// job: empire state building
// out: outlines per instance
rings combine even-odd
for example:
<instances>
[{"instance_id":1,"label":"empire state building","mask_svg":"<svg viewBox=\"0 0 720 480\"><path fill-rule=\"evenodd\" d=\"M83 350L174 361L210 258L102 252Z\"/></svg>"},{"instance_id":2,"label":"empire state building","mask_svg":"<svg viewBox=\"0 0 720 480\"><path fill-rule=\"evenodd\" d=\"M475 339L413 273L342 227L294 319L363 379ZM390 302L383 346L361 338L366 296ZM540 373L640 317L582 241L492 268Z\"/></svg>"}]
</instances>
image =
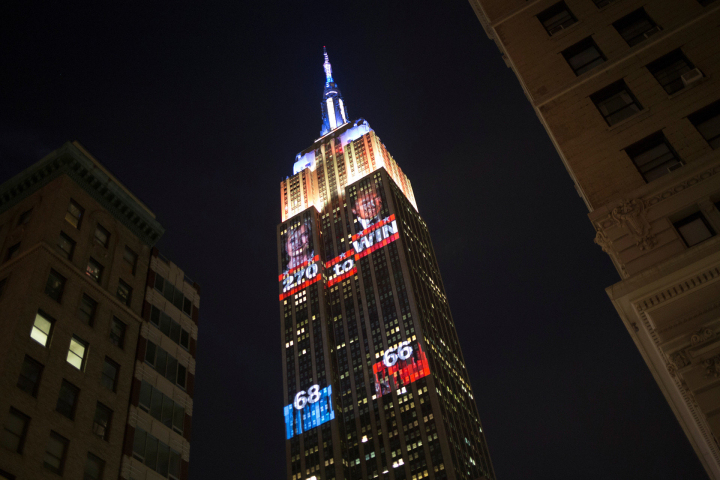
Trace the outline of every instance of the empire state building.
<instances>
[{"instance_id":1,"label":"empire state building","mask_svg":"<svg viewBox=\"0 0 720 480\"><path fill-rule=\"evenodd\" d=\"M280 184L282 222L278 226L278 280L282 343L287 480L364 479L495 479L494 471L427 225L419 214L411 183L365 119L350 120L328 58L324 51L325 84L321 103L322 119L321 136L296 156L292 175Z\"/></svg>"}]
</instances>

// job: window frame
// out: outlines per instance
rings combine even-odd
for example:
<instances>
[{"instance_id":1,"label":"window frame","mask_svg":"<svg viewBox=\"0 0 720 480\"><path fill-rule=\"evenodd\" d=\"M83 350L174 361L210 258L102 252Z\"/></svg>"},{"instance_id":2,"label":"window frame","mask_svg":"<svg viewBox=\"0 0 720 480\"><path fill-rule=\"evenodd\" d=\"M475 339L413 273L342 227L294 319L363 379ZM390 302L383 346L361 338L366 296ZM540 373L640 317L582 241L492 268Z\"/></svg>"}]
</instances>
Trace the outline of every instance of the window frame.
<instances>
[{"instance_id":1,"label":"window frame","mask_svg":"<svg viewBox=\"0 0 720 480\"><path fill-rule=\"evenodd\" d=\"M96 318L97 312L98 302L89 295L87 293L83 292L80 299L78 310L78 316L83 322L91 327L93 326ZM87 319L83 318L86 313L82 306L90 306L91 310L89 314ZM90 302L86 302L87 299Z\"/></svg>"},{"instance_id":2,"label":"window frame","mask_svg":"<svg viewBox=\"0 0 720 480\"><path fill-rule=\"evenodd\" d=\"M113 414L114 414L113 410L98 400L96 403L96 409L93 417L93 421L92 430L93 434L105 441L109 441L110 432L112 424ZM107 414L107 421L105 425L99 422L98 421L98 412L102 412L103 414ZM97 432L102 428L102 434ZM99 420L103 420L102 418Z\"/></svg>"},{"instance_id":3,"label":"window frame","mask_svg":"<svg viewBox=\"0 0 720 480\"><path fill-rule=\"evenodd\" d=\"M67 278L62 275L54 269L50 269L46 283L44 293L54 300L58 303L62 303L62 299L67 281ZM51 278L59 283L59 288L51 286Z\"/></svg>"},{"instance_id":4,"label":"window frame","mask_svg":"<svg viewBox=\"0 0 720 480\"><path fill-rule=\"evenodd\" d=\"M74 421L80 392L80 388L63 378L61 384L56 405L55 411L69 419ZM62 395L64 391L72 392L74 396L73 404L69 404L63 400ZM66 405L70 408L65 409Z\"/></svg>"},{"instance_id":5,"label":"window frame","mask_svg":"<svg viewBox=\"0 0 720 480\"><path fill-rule=\"evenodd\" d=\"M128 246L126 244L123 255L123 260L126 264L130 266L130 272L133 277L136 273L137 264L138 258L138 254ZM132 258L132 262L127 258L129 253Z\"/></svg>"},{"instance_id":6,"label":"window frame","mask_svg":"<svg viewBox=\"0 0 720 480\"><path fill-rule=\"evenodd\" d=\"M85 468L83 476L83 480L102 480L104 475L104 470L106 462L99 457L88 451ZM99 473L97 477L90 476L88 472L88 466L90 461L96 461L98 467Z\"/></svg>"},{"instance_id":7,"label":"window frame","mask_svg":"<svg viewBox=\"0 0 720 480\"><path fill-rule=\"evenodd\" d=\"M104 248L108 248L111 234L108 230L99 223L97 223L95 231L93 236L94 242ZM98 232L100 232L101 236L105 236L104 241L98 236Z\"/></svg>"},{"instance_id":8,"label":"window frame","mask_svg":"<svg viewBox=\"0 0 720 480\"><path fill-rule=\"evenodd\" d=\"M102 275L105 267L92 257L88 258L88 263L86 267L85 274L98 284L101 284L102 280ZM98 272L97 277L90 273L92 264L97 267Z\"/></svg>"},{"instance_id":9,"label":"window frame","mask_svg":"<svg viewBox=\"0 0 720 480\"><path fill-rule=\"evenodd\" d=\"M21 411L11 406L3 426L2 433L3 437L10 435L17 437L17 445L15 453L22 454L27 437L31 417L25 414ZM7 425L11 415L23 422L22 431L19 435L15 432L10 430Z\"/></svg>"},{"instance_id":10,"label":"window frame","mask_svg":"<svg viewBox=\"0 0 720 480\"><path fill-rule=\"evenodd\" d=\"M65 232L61 231L56 245L60 251L64 253L62 256L71 262L74 254L75 249L77 242L68 235ZM60 243L61 240L63 240L70 245L69 251L65 250Z\"/></svg>"},{"instance_id":11,"label":"window frame","mask_svg":"<svg viewBox=\"0 0 720 480\"><path fill-rule=\"evenodd\" d=\"M66 357L66 362L75 368L82 372L85 370L86 363L88 355L89 343L85 341L78 336L77 335L73 335L70 340L70 343L68 349L68 353ZM83 348L82 356L79 356L73 349L73 342ZM75 357L80 358L80 367L76 366L71 360L72 358L74 361ZM71 357L72 354L74 357Z\"/></svg>"},{"instance_id":12,"label":"window frame","mask_svg":"<svg viewBox=\"0 0 720 480\"><path fill-rule=\"evenodd\" d=\"M627 85L623 78L612 83L592 94L589 97L599 112L603 117L608 126L613 126L639 113L644 109ZM624 104L624 106L605 115L602 108L606 106L609 101L623 93L627 94L633 102ZM611 122L610 118L622 111L635 105L638 109L631 114L616 121Z\"/></svg>"},{"instance_id":13,"label":"window frame","mask_svg":"<svg viewBox=\"0 0 720 480\"><path fill-rule=\"evenodd\" d=\"M66 209L65 218L66 222L78 230L80 230L85 211L85 209L73 199L71 198L68 205ZM73 206L79 210L79 216L75 216L70 210L71 206ZM70 218L67 217L70 216Z\"/></svg>"},{"instance_id":14,"label":"window frame","mask_svg":"<svg viewBox=\"0 0 720 480\"><path fill-rule=\"evenodd\" d=\"M49 451L48 453L49 441L46 447L45 454L43 460L43 467L51 471L52 472L62 476L63 474L69 444L69 440L61 435L54 431L50 432L49 440L53 439L59 442L62 446L62 453L60 458L54 457L58 459L59 463L59 467L57 469L45 461L48 454L52 455Z\"/></svg>"},{"instance_id":15,"label":"window frame","mask_svg":"<svg viewBox=\"0 0 720 480\"><path fill-rule=\"evenodd\" d=\"M717 235L716 231L702 212L699 210L673 223L673 226L678 234L684 245L689 249L701 244ZM710 233L710 237L704 239L696 243L690 245L680 229L684 226L696 221L701 219L701 221Z\"/></svg>"},{"instance_id":16,"label":"window frame","mask_svg":"<svg viewBox=\"0 0 720 480\"><path fill-rule=\"evenodd\" d=\"M655 30L654 34L662 30L660 26L653 20L643 6L614 21L612 25L618 33L631 48L649 38L646 34L651 31ZM633 27L647 22L649 28L637 34L633 31ZM627 35L628 32L632 32L634 36Z\"/></svg>"},{"instance_id":17,"label":"window frame","mask_svg":"<svg viewBox=\"0 0 720 480\"><path fill-rule=\"evenodd\" d=\"M680 158L662 131L658 131L628 146L624 150L646 183L650 183L662 177L671 172L670 168L679 168L679 166L684 165L684 161ZM652 168L645 172L641 168L636 162L636 159L655 148L663 143L675 162L674 164L665 166L669 161L665 162ZM665 173L657 176L646 174L656 171L662 167L666 169ZM658 157L646 162L643 166L653 162L662 157Z\"/></svg>"},{"instance_id":18,"label":"window frame","mask_svg":"<svg viewBox=\"0 0 720 480\"><path fill-rule=\"evenodd\" d=\"M103 363L103 367L101 370L101 377L100 381L101 385L113 392L116 392L120 374L120 370L121 366L118 363L106 356ZM108 388L108 386L104 379L110 379L109 375L107 375L105 369L105 365L109 365L109 366L114 368L115 372L115 377L111 379L112 381L112 388Z\"/></svg>"},{"instance_id":19,"label":"window frame","mask_svg":"<svg viewBox=\"0 0 720 480\"><path fill-rule=\"evenodd\" d=\"M118 285L116 293L116 297L124 305L129 307L131 304L133 291L132 286L120 278L118 281ZM126 293L126 296L120 294L123 289Z\"/></svg>"},{"instance_id":20,"label":"window frame","mask_svg":"<svg viewBox=\"0 0 720 480\"><path fill-rule=\"evenodd\" d=\"M711 103L691 114L687 117L690 122L713 150L720 149L720 126L719 126L717 135L708 139L700 129L700 127L714 120L720 125L720 99Z\"/></svg>"},{"instance_id":21,"label":"window frame","mask_svg":"<svg viewBox=\"0 0 720 480\"><path fill-rule=\"evenodd\" d=\"M35 315L35 318L32 325L30 335L31 339L42 345L45 348L49 348L49 344L51 339L55 323L56 322L54 318L50 316L39 308ZM47 333L35 325L39 316L50 324L48 331ZM41 334L45 335L45 343L40 342L33 334L35 330L39 331Z\"/></svg>"},{"instance_id":22,"label":"window frame","mask_svg":"<svg viewBox=\"0 0 720 480\"><path fill-rule=\"evenodd\" d=\"M124 348L124 344L127 331L127 324L115 316L113 316L110 326L109 338L112 344L122 349ZM115 331L114 327L119 324L121 327L121 335L115 335Z\"/></svg>"},{"instance_id":23,"label":"window frame","mask_svg":"<svg viewBox=\"0 0 720 480\"><path fill-rule=\"evenodd\" d=\"M562 55L573 72L578 77L590 71L601 64L606 62L607 58L597 44L591 35L575 43L561 52ZM595 49L599 56L577 68L573 67L571 60L577 58L583 53L591 49L591 47ZM602 59L602 62L594 64L598 59Z\"/></svg>"},{"instance_id":24,"label":"window frame","mask_svg":"<svg viewBox=\"0 0 720 480\"><path fill-rule=\"evenodd\" d=\"M18 242L8 247L3 263L5 263L9 261L17 255L20 249L21 242Z\"/></svg>"},{"instance_id":25,"label":"window frame","mask_svg":"<svg viewBox=\"0 0 720 480\"><path fill-rule=\"evenodd\" d=\"M41 381L44 368L44 365L30 356L25 354L16 386L21 390L36 398L38 393L39 387ZM24 374L25 366L27 364L37 368L37 378L34 380ZM29 385L32 381L32 389L28 390L21 383L26 379L25 385Z\"/></svg>"},{"instance_id":26,"label":"window frame","mask_svg":"<svg viewBox=\"0 0 720 480\"><path fill-rule=\"evenodd\" d=\"M29 223L34 207L31 207L31 208L25 211L18 217L18 221L16 225L16 226L20 226Z\"/></svg>"},{"instance_id":27,"label":"window frame","mask_svg":"<svg viewBox=\"0 0 720 480\"><path fill-rule=\"evenodd\" d=\"M682 75L696 68L694 64L690 61L680 47L654 60L646 65L647 69L668 95L672 95L683 90L686 87L682 80ZM672 66L682 60L688 68L667 83L663 83L659 76L672 71ZM672 84L674 86L669 89ZM682 68L677 70L682 70ZM679 86L679 88L674 87Z\"/></svg>"},{"instance_id":28,"label":"window frame","mask_svg":"<svg viewBox=\"0 0 720 480\"><path fill-rule=\"evenodd\" d=\"M556 3L537 14L536 17L550 37L564 30L577 23L579 21L566 4L564 0ZM549 21L563 14L563 12L567 12L568 19L560 23L549 23Z\"/></svg>"}]
</instances>

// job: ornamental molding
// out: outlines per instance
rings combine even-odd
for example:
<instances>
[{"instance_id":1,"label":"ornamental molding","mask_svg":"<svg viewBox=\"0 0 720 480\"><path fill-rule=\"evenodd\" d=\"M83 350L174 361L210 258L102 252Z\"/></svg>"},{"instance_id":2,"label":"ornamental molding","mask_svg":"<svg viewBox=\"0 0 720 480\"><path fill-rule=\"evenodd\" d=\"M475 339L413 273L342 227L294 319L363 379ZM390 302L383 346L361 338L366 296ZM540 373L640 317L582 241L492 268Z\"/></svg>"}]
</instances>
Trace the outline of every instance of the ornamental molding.
<instances>
[{"instance_id":1,"label":"ornamental molding","mask_svg":"<svg viewBox=\"0 0 720 480\"><path fill-rule=\"evenodd\" d=\"M720 165L716 165L715 167L706 169L706 170L695 175L657 194L650 196L645 201L648 207L653 206L689 188L709 179L719 173L720 173Z\"/></svg>"},{"instance_id":2,"label":"ornamental molding","mask_svg":"<svg viewBox=\"0 0 720 480\"><path fill-rule=\"evenodd\" d=\"M635 302L634 305L637 312L642 312L655 307L689 291L713 281L720 279L720 265L716 265L672 285L660 291L647 296ZM717 303L710 306L719 305Z\"/></svg>"},{"instance_id":3,"label":"ornamental molding","mask_svg":"<svg viewBox=\"0 0 720 480\"><path fill-rule=\"evenodd\" d=\"M594 243L601 247L602 251L610 256L613 261L618 267L620 271L624 278L627 278L629 275L627 271L626 266L620 259L615 250L612 246L612 241L602 232L599 228L594 239Z\"/></svg>"},{"instance_id":4,"label":"ornamental molding","mask_svg":"<svg viewBox=\"0 0 720 480\"><path fill-rule=\"evenodd\" d=\"M705 378L715 378L720 377L720 355L715 356L702 362L705 369Z\"/></svg>"},{"instance_id":5,"label":"ornamental molding","mask_svg":"<svg viewBox=\"0 0 720 480\"><path fill-rule=\"evenodd\" d=\"M629 201L625 200L621 200L620 204L611 211L611 216L615 223L623 227L632 236L640 250L648 250L655 246L656 242L654 235L650 233L651 229L650 223L647 219L647 211L644 202L640 199L634 199Z\"/></svg>"}]
</instances>

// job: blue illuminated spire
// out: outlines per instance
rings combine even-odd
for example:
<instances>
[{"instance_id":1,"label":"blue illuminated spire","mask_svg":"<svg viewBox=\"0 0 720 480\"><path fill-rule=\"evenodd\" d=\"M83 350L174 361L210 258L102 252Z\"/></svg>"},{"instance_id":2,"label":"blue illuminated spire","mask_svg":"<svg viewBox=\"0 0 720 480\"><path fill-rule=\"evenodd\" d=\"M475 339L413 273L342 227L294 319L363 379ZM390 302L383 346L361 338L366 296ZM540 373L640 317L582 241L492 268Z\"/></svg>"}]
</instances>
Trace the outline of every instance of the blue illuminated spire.
<instances>
[{"instance_id":1,"label":"blue illuminated spire","mask_svg":"<svg viewBox=\"0 0 720 480\"><path fill-rule=\"evenodd\" d=\"M321 132L321 137L348 122L348 115L339 89L333 79L332 74L332 69L325 46L324 48L324 62L323 66L325 73L326 79L321 106L323 120Z\"/></svg>"}]
</instances>

